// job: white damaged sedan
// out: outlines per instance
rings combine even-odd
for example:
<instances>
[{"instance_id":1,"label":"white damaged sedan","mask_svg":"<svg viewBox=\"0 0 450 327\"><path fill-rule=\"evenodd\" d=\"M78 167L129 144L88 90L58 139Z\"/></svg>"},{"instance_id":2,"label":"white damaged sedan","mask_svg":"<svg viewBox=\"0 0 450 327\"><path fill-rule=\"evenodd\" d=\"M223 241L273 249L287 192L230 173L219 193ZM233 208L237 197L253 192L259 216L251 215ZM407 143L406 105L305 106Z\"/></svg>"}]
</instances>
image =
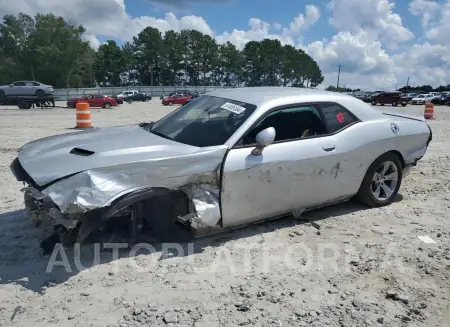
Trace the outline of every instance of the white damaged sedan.
<instances>
[{"instance_id":1,"label":"white damaged sedan","mask_svg":"<svg viewBox=\"0 0 450 327\"><path fill-rule=\"evenodd\" d=\"M129 219L133 238L139 225L155 229L160 236L197 235L235 228L262 221L344 201L355 198L369 207L385 206L391 203L398 192L403 179L425 154L432 137L431 129L422 117L380 111L351 96L316 90L292 88L263 87L229 89L210 92L177 109L156 122L96 129L38 139L23 146L10 167L18 180L29 184L24 190L26 210L37 225L46 226L65 241L67 235L76 235L79 243L92 232L102 228L111 217Z\"/></svg>"}]
</instances>

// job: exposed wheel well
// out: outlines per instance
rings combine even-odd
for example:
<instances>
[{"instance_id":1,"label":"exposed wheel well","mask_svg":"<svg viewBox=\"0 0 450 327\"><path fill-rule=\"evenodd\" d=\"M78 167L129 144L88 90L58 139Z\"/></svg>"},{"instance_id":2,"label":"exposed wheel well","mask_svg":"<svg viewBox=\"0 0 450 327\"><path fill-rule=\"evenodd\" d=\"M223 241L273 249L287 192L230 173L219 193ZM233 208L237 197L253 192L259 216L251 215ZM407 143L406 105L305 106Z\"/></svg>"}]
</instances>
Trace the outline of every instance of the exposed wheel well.
<instances>
[{"instance_id":1,"label":"exposed wheel well","mask_svg":"<svg viewBox=\"0 0 450 327\"><path fill-rule=\"evenodd\" d=\"M160 229L166 229L171 226L175 225L177 216L181 215L183 216L190 212L190 202L185 193L179 190L172 190L164 188L152 188L133 192L123 196L114 201L110 206L91 211L80 220L80 228L77 241L81 243L85 239L95 230L105 225L106 221L115 217L120 216L128 217L135 206L139 205L139 220L144 221L149 225L156 225Z\"/></svg>"},{"instance_id":2,"label":"exposed wheel well","mask_svg":"<svg viewBox=\"0 0 450 327\"><path fill-rule=\"evenodd\" d=\"M388 153L392 153L398 157L402 166L402 170L405 166L405 162L403 157L400 152L395 150L390 150L392 151L388 151L382 154L373 160L367 168L366 171L362 177L360 184L360 188L368 171L370 167L373 163L374 162L379 158L384 155Z\"/></svg>"},{"instance_id":3,"label":"exposed wheel well","mask_svg":"<svg viewBox=\"0 0 450 327\"><path fill-rule=\"evenodd\" d=\"M386 152L388 153L392 153L396 155L399 159L402 165L402 168L405 168L405 162L403 157L400 152L395 150L391 150L391 151Z\"/></svg>"}]
</instances>

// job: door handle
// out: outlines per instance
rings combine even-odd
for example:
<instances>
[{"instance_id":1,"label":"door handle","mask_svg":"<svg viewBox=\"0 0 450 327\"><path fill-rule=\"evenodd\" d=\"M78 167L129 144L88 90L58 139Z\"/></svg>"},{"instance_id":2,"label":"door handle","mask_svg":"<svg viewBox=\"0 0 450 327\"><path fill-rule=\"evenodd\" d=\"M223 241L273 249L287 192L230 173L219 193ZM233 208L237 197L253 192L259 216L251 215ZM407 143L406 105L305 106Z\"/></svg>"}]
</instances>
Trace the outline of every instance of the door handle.
<instances>
[{"instance_id":1,"label":"door handle","mask_svg":"<svg viewBox=\"0 0 450 327\"><path fill-rule=\"evenodd\" d=\"M335 145L324 145L323 148L325 151L331 151L335 150Z\"/></svg>"}]
</instances>

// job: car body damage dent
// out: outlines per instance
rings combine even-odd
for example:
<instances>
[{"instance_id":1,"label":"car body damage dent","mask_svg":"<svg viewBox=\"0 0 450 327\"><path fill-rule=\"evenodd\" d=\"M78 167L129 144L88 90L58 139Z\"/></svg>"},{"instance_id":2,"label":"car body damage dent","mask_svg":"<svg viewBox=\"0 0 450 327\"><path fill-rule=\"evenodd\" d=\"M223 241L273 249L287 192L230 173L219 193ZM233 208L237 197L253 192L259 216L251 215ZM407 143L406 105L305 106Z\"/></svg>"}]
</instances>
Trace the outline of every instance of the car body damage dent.
<instances>
[{"instance_id":1,"label":"car body damage dent","mask_svg":"<svg viewBox=\"0 0 450 327\"><path fill-rule=\"evenodd\" d=\"M188 196L188 197L192 202L194 209L194 215L191 222L193 226L200 226L204 225L210 227L215 227L221 218L220 206L219 197L219 191L217 187L213 187L209 184L191 184L180 189Z\"/></svg>"},{"instance_id":2,"label":"car body damage dent","mask_svg":"<svg viewBox=\"0 0 450 327\"><path fill-rule=\"evenodd\" d=\"M331 172L331 173L329 174L334 175L334 179L336 179L341 172L342 174L343 170L339 167L341 167L341 165L339 161L337 164L332 167Z\"/></svg>"},{"instance_id":3,"label":"car body damage dent","mask_svg":"<svg viewBox=\"0 0 450 327\"><path fill-rule=\"evenodd\" d=\"M153 188L165 188L171 190L178 190L187 185L196 184L209 185L218 189L217 170L221 163L226 149L221 147L208 151L204 151L202 155L182 158L171 158L171 160L158 160L120 165L84 171L53 184L41 192L48 195L63 214L74 213L84 213L91 210L108 206L115 200L127 194L135 191Z\"/></svg>"}]
</instances>

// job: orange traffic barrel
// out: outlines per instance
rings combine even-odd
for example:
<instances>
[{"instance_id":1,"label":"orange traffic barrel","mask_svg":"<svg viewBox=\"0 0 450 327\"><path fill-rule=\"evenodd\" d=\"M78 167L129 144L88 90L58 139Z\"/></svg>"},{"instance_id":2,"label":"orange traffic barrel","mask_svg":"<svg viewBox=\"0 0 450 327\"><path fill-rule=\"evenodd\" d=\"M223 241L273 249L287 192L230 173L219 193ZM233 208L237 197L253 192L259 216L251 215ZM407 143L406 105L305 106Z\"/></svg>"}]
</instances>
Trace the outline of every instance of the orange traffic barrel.
<instances>
[{"instance_id":1,"label":"orange traffic barrel","mask_svg":"<svg viewBox=\"0 0 450 327\"><path fill-rule=\"evenodd\" d=\"M435 119L434 110L434 104L432 103L426 103L425 105L424 114L424 118L427 119Z\"/></svg>"},{"instance_id":2,"label":"orange traffic barrel","mask_svg":"<svg viewBox=\"0 0 450 327\"><path fill-rule=\"evenodd\" d=\"M89 103L85 102L77 102L76 107L76 128L90 128L94 127L92 125L90 109Z\"/></svg>"}]
</instances>

